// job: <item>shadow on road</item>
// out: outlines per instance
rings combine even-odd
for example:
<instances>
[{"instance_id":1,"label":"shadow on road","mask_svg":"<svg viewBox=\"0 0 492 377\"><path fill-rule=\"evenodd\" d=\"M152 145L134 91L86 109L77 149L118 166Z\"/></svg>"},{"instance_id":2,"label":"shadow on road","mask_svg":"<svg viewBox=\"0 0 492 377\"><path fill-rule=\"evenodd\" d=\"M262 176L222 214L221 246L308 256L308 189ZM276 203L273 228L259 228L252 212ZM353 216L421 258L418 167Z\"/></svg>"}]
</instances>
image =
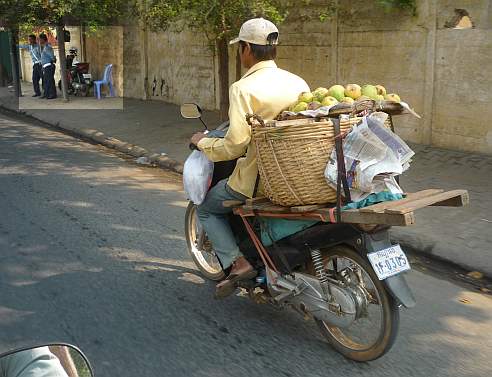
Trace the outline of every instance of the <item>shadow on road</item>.
<instances>
[{"instance_id":1,"label":"shadow on road","mask_svg":"<svg viewBox=\"0 0 492 377\"><path fill-rule=\"evenodd\" d=\"M179 176L131 165L102 149L54 132L16 122L0 120L0 300L0 351L22 345L51 341L67 341L79 345L94 363L97 375L106 376L266 376L322 376L333 375L356 376L476 376L491 368L488 329L492 326L491 300L416 272L410 274L410 282L416 293L419 305L413 310L403 311L400 336L393 350L384 358L368 364L357 364L344 359L326 344L313 323L304 321L295 313L254 304L244 297L235 297L222 301L213 300L213 283L202 279L187 254L183 235L184 199Z\"/></svg>"}]
</instances>

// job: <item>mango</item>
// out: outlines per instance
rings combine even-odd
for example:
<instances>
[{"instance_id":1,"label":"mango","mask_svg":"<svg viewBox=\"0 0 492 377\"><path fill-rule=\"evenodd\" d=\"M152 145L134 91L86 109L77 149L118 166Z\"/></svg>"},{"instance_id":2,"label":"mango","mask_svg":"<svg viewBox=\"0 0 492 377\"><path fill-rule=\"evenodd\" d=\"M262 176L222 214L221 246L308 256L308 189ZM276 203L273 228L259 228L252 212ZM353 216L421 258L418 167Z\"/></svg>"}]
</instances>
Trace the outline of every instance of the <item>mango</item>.
<instances>
[{"instance_id":1,"label":"mango","mask_svg":"<svg viewBox=\"0 0 492 377\"><path fill-rule=\"evenodd\" d=\"M401 101L400 97L395 93L390 93L385 96L385 98L387 101L391 101L400 103Z\"/></svg>"},{"instance_id":2,"label":"mango","mask_svg":"<svg viewBox=\"0 0 492 377\"><path fill-rule=\"evenodd\" d=\"M335 98L339 101L340 101L344 98L345 94L345 88L341 85L334 85L328 89L328 95Z\"/></svg>"},{"instance_id":3,"label":"mango","mask_svg":"<svg viewBox=\"0 0 492 377\"><path fill-rule=\"evenodd\" d=\"M359 85L355 84L348 84L345 88L345 96L354 99L356 99L362 95L361 92L361 88Z\"/></svg>"},{"instance_id":4,"label":"mango","mask_svg":"<svg viewBox=\"0 0 492 377\"><path fill-rule=\"evenodd\" d=\"M297 103L292 110L292 111L297 113L303 111L304 111L308 109L308 103L304 102L300 101L302 102Z\"/></svg>"},{"instance_id":5,"label":"mango","mask_svg":"<svg viewBox=\"0 0 492 377\"><path fill-rule=\"evenodd\" d=\"M310 92L302 92L298 97L298 102L303 102L308 103L312 101L313 101L313 94Z\"/></svg>"},{"instance_id":6,"label":"mango","mask_svg":"<svg viewBox=\"0 0 492 377\"><path fill-rule=\"evenodd\" d=\"M387 93L385 87L381 85L376 85L377 93L378 95L382 95L384 97Z\"/></svg>"},{"instance_id":7,"label":"mango","mask_svg":"<svg viewBox=\"0 0 492 377\"><path fill-rule=\"evenodd\" d=\"M332 106L337 104L338 102L339 101L335 98L331 96L326 96L323 100L321 104L323 105L321 106Z\"/></svg>"},{"instance_id":8,"label":"mango","mask_svg":"<svg viewBox=\"0 0 492 377\"><path fill-rule=\"evenodd\" d=\"M363 96L366 96L372 99L376 99L376 97L378 94L376 87L372 85L367 84L362 87L361 92Z\"/></svg>"},{"instance_id":9,"label":"mango","mask_svg":"<svg viewBox=\"0 0 492 377\"><path fill-rule=\"evenodd\" d=\"M320 102L328 95L328 89L327 89L323 87L320 87L316 89L312 93L314 97L314 99Z\"/></svg>"}]
</instances>

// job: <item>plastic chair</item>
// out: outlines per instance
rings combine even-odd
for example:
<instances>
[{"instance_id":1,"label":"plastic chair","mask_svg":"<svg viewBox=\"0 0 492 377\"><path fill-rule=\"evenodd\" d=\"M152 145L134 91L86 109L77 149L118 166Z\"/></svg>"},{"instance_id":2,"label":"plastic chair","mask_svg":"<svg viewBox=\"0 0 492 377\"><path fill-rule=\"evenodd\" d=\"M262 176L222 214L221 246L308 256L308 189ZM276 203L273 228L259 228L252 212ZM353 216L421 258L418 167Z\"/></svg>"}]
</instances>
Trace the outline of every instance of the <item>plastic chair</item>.
<instances>
[{"instance_id":1,"label":"plastic chair","mask_svg":"<svg viewBox=\"0 0 492 377\"><path fill-rule=\"evenodd\" d=\"M111 98L115 96L113 87L112 70L113 65L108 63L105 67L103 75L103 79L101 80L94 81L95 88L94 92L95 96L99 99L101 99L101 86L104 85L108 85Z\"/></svg>"}]
</instances>

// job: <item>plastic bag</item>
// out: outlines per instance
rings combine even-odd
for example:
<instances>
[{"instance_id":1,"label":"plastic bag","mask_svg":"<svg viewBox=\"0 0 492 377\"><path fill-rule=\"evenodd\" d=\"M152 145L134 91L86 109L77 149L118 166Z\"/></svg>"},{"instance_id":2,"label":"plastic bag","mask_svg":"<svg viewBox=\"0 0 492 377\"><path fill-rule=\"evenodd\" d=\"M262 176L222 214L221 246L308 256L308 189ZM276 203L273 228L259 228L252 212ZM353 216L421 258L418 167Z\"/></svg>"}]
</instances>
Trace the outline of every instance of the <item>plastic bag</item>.
<instances>
[{"instance_id":1,"label":"plastic bag","mask_svg":"<svg viewBox=\"0 0 492 377\"><path fill-rule=\"evenodd\" d=\"M199 205L203 202L210 187L212 181L214 165L206 156L203 152L194 150L190 155L185 162L183 172L183 183L185 192L187 196L195 205Z\"/></svg>"}]
</instances>

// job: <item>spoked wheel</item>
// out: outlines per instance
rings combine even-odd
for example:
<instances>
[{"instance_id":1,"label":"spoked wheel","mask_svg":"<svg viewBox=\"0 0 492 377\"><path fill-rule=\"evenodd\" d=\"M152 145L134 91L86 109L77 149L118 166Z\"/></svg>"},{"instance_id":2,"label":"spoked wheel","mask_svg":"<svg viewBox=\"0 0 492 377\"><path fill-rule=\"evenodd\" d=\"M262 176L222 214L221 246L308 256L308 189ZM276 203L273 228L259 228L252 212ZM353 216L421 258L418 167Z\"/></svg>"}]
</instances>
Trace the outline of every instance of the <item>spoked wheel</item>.
<instances>
[{"instance_id":1,"label":"spoked wheel","mask_svg":"<svg viewBox=\"0 0 492 377\"><path fill-rule=\"evenodd\" d=\"M216 281L222 280L225 276L221 266L212 246L205 233L199 221L197 214L195 205L190 202L187 208L185 219L185 231L188 250L195 264L206 278Z\"/></svg>"},{"instance_id":2,"label":"spoked wheel","mask_svg":"<svg viewBox=\"0 0 492 377\"><path fill-rule=\"evenodd\" d=\"M342 329L319 320L315 320L324 336L335 349L348 358L357 361L370 361L380 357L390 350L396 338L399 322L399 310L395 301L378 278L367 260L354 250L344 246L339 246L324 251L323 256L326 270L330 277L341 281L350 288L357 299L358 313L357 318L349 328Z\"/></svg>"}]
</instances>

